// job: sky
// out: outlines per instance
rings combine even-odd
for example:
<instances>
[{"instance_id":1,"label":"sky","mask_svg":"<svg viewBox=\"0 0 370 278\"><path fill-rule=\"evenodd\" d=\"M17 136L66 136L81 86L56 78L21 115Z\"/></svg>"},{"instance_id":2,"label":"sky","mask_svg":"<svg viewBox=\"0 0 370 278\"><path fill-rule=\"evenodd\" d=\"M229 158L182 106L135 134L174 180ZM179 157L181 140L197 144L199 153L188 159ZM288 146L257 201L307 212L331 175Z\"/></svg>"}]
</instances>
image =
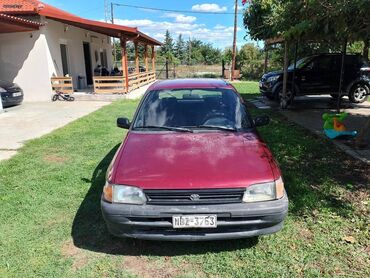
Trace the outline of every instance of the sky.
<instances>
[{"instance_id":1,"label":"sky","mask_svg":"<svg viewBox=\"0 0 370 278\"><path fill-rule=\"evenodd\" d=\"M183 11L198 11L215 12L215 14L208 14L156 11L137 8L118 6L114 6L114 17L115 23L128 26L137 27L143 32L163 42L165 31L168 29L175 40L181 33L185 39L193 38L208 42L221 49L232 46L234 17L233 14L216 14L220 12L234 13L234 0L131 0L113 0L114 3ZM105 0L44 0L44 2L77 15L88 19L101 20L105 20L104 5ZM246 34L242 17L243 7L240 0L238 0L239 4L237 43L238 47L250 41ZM111 1L107 0L109 7Z\"/></svg>"}]
</instances>

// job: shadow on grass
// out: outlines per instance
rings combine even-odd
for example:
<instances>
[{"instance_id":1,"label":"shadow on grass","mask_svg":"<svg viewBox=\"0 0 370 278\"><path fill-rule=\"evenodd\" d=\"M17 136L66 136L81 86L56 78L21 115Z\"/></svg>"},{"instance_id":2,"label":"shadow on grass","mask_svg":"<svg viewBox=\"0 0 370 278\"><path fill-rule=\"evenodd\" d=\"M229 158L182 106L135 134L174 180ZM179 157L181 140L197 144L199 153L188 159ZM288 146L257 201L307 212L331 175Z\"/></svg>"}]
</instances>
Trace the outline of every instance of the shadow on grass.
<instances>
[{"instance_id":1,"label":"shadow on grass","mask_svg":"<svg viewBox=\"0 0 370 278\"><path fill-rule=\"evenodd\" d=\"M105 182L105 173L119 146L118 144L104 157L95 169L91 179L84 178L83 181L92 184L79 208L74 219L71 232L74 243L76 247L96 252L119 255L125 255L138 256L143 255L166 256L171 256L197 254L202 254L210 252L219 253L217 252L232 251L254 247L258 242L258 238L254 238L239 240L232 240L212 242L202 242L201 244L196 242L164 242L146 241L131 239L122 239L111 236L108 231L101 213L100 204L101 193Z\"/></svg>"}]
</instances>

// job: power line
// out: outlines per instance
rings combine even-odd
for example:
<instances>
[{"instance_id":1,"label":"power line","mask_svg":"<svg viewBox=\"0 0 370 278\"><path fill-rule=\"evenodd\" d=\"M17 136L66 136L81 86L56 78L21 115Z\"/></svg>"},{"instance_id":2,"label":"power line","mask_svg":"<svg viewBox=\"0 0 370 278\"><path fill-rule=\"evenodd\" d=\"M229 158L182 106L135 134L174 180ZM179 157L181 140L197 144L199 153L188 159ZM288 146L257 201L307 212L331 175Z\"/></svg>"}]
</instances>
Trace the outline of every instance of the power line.
<instances>
[{"instance_id":1,"label":"power line","mask_svg":"<svg viewBox=\"0 0 370 278\"><path fill-rule=\"evenodd\" d=\"M197 14L203 14L222 15L234 15L234 13L232 12L212 12L198 11L180 10L166 9L150 7L141 6L124 4L116 3L112 3L113 5L118 6L133 8L143 9L156 11L173 12L178 13Z\"/></svg>"}]
</instances>

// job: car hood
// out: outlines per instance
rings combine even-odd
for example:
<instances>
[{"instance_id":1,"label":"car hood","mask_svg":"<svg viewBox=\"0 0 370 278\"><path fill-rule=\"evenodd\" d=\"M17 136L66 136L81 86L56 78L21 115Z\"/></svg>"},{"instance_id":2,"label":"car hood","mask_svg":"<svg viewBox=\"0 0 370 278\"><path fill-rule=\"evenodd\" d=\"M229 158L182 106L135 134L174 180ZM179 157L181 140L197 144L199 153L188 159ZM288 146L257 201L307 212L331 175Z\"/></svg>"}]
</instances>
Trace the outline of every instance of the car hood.
<instances>
[{"instance_id":1,"label":"car hood","mask_svg":"<svg viewBox=\"0 0 370 278\"><path fill-rule=\"evenodd\" d=\"M169 133L165 132L147 133L131 132L121 147L112 168L111 177L111 183L137 186L143 189L185 189L234 188L246 187L252 184L270 181L277 178L277 168L270 152L264 143L260 141L257 135L251 132L247 133L211 132L203 133Z\"/></svg>"},{"instance_id":2,"label":"car hood","mask_svg":"<svg viewBox=\"0 0 370 278\"><path fill-rule=\"evenodd\" d=\"M277 71L269 72L263 75L264 78L267 78L273 76L281 75L281 76L283 75L283 71L281 70ZM292 69L288 69L288 73L294 72L293 71Z\"/></svg>"},{"instance_id":3,"label":"car hood","mask_svg":"<svg viewBox=\"0 0 370 278\"><path fill-rule=\"evenodd\" d=\"M0 80L0 87L4 88L5 89L11 87L13 87L15 84L11 82L2 80Z\"/></svg>"}]
</instances>

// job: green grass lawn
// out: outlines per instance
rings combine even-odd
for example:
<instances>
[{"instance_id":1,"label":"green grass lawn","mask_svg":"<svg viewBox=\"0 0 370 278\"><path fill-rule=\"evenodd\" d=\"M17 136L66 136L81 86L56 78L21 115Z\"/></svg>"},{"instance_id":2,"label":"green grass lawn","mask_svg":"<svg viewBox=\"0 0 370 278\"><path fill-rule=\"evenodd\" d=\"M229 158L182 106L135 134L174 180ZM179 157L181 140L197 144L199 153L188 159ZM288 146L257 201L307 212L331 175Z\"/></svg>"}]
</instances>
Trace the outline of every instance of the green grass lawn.
<instances>
[{"instance_id":1,"label":"green grass lawn","mask_svg":"<svg viewBox=\"0 0 370 278\"><path fill-rule=\"evenodd\" d=\"M124 135L124 130L114 127L117 116L132 117L138 101L118 101L41 138L28 142L14 158L0 163L0 277L205 277L312 277L325 276L370 277L369 190L370 178L364 173L369 169L367 165L354 161L337 150L329 141L316 137L299 127L286 121L282 116L271 111L263 111L273 117L270 125L260 129L260 133L273 152L282 169L290 202L289 213L283 230L277 234L251 239L198 243L148 242L113 238L108 234L100 212L100 198L106 169ZM258 91L257 83L247 82L235 84L245 98L255 95ZM251 108L252 114L257 115L261 112Z\"/></svg>"}]
</instances>

